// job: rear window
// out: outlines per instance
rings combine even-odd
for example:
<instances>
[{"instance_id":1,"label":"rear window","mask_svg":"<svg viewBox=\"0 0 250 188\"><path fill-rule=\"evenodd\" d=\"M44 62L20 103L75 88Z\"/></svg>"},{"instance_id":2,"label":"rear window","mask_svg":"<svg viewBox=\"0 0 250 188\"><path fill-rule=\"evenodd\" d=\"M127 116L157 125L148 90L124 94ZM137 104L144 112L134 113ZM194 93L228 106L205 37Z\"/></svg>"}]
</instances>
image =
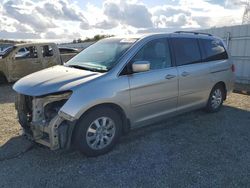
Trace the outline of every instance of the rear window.
<instances>
[{"instance_id":1,"label":"rear window","mask_svg":"<svg viewBox=\"0 0 250 188\"><path fill-rule=\"evenodd\" d=\"M176 59L176 63L178 66L190 64L197 63L201 62L201 55L199 47L198 40L197 39L187 38L176 38L172 40L172 42L175 54Z\"/></svg>"},{"instance_id":2,"label":"rear window","mask_svg":"<svg viewBox=\"0 0 250 188\"><path fill-rule=\"evenodd\" d=\"M228 59L228 55L222 42L223 41L221 41L217 39L200 39L201 43L202 47L203 46L205 54L204 54L205 56L203 60L204 61L214 61L219 60Z\"/></svg>"}]
</instances>

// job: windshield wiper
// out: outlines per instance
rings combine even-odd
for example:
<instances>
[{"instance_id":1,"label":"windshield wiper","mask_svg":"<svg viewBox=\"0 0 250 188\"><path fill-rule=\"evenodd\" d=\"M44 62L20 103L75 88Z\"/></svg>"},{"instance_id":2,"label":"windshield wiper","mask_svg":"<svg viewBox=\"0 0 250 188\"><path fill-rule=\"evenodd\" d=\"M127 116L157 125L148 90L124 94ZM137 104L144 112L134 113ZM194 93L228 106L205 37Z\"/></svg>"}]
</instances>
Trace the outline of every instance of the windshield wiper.
<instances>
[{"instance_id":1,"label":"windshield wiper","mask_svg":"<svg viewBox=\"0 0 250 188\"><path fill-rule=\"evenodd\" d=\"M102 70L100 69L87 67L78 65L69 65L68 67L76 68L79 69L91 71L96 72L108 72L106 70Z\"/></svg>"}]
</instances>

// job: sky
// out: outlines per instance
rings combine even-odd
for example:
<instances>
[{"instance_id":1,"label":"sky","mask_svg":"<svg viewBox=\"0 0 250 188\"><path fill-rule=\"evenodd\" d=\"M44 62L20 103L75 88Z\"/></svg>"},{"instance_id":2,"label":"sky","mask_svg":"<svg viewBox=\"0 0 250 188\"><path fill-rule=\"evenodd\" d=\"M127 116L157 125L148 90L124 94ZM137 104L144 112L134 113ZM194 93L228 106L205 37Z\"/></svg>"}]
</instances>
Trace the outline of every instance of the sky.
<instances>
[{"instance_id":1,"label":"sky","mask_svg":"<svg viewBox=\"0 0 250 188\"><path fill-rule=\"evenodd\" d=\"M102 0L104 1L96 0L0 0L0 38L17 40L52 41L64 42L79 38L84 39L87 37L92 37L97 34L121 35L142 33L159 32L172 32L176 30L205 29L205 28L227 26L241 24L245 5L245 0Z\"/></svg>"}]
</instances>

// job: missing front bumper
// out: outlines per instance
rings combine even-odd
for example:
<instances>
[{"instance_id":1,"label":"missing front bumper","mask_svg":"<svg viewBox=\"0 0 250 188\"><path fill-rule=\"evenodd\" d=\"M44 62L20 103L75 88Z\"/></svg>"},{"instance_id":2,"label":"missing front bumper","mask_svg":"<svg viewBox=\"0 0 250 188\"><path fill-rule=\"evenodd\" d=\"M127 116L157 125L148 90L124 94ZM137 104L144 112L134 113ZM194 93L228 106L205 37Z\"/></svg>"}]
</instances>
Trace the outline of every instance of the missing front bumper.
<instances>
[{"instance_id":1,"label":"missing front bumper","mask_svg":"<svg viewBox=\"0 0 250 188\"><path fill-rule=\"evenodd\" d=\"M19 121L25 132L29 138L36 142L46 146L53 150L61 149L70 147L71 135L73 131L74 125L74 121L67 120L62 116L58 115L53 115L54 117L48 120L45 116L44 109L45 106L48 101L53 102L57 99L66 99L62 95L61 98L55 98L55 96L51 97L43 98L33 98L28 96L20 95L17 97L16 107L18 114Z\"/></svg>"},{"instance_id":2,"label":"missing front bumper","mask_svg":"<svg viewBox=\"0 0 250 188\"><path fill-rule=\"evenodd\" d=\"M48 147L52 150L55 150L61 148L62 143L59 142L59 137L60 133L58 127L59 129L59 127L63 121L63 120L61 117L57 116L56 117L52 119L48 125L44 125L33 123L31 123L31 127L30 127L33 134L33 138L35 142L39 143Z\"/></svg>"}]
</instances>

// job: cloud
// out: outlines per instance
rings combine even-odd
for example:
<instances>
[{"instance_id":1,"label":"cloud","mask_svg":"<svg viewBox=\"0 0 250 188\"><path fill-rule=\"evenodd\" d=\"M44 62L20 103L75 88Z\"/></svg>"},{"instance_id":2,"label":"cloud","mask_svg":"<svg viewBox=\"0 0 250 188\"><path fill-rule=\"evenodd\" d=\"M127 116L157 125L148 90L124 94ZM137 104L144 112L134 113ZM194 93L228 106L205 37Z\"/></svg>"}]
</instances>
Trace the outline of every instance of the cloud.
<instances>
[{"instance_id":1,"label":"cloud","mask_svg":"<svg viewBox=\"0 0 250 188\"><path fill-rule=\"evenodd\" d=\"M61 1L53 1L55 2L48 1L44 3L41 3L41 5L36 7L36 10L43 15L49 15L49 16L54 18L55 19L73 21L79 21L88 23L87 22L87 21L82 13L77 7L70 4L68 3L70 2L63 0L59 0Z\"/></svg>"},{"instance_id":2,"label":"cloud","mask_svg":"<svg viewBox=\"0 0 250 188\"><path fill-rule=\"evenodd\" d=\"M45 19L41 14L39 14L34 10L30 10L22 8L19 8L19 5L24 5L17 3L20 1L13 2L15 1L7 1L7 2L3 4L3 8L6 14L7 15L12 18L18 21L22 24L26 24L31 26L35 31L39 31L40 32L45 31L49 28L52 28L57 26L49 19Z\"/></svg>"},{"instance_id":3,"label":"cloud","mask_svg":"<svg viewBox=\"0 0 250 188\"><path fill-rule=\"evenodd\" d=\"M95 28L101 29L105 29L105 30L114 28L118 26L118 23L115 21L104 20L101 22L99 22L94 25Z\"/></svg>"},{"instance_id":4,"label":"cloud","mask_svg":"<svg viewBox=\"0 0 250 188\"><path fill-rule=\"evenodd\" d=\"M6 36L2 35L3 38L12 37L15 39L19 36L23 39L24 35L28 37L30 35L32 39L36 37L37 39L44 38L53 38L52 34L56 28L60 34L69 25L72 27L78 26L74 30L79 31L82 29L89 29L89 24L84 16L83 12L79 7L74 4L70 4L68 0L60 0L54 1L46 0L42 0L37 3L31 0L5 0L0 6L0 31L4 31L2 33L10 32L10 34ZM73 31L69 31L69 33L63 33L65 34L63 38L71 37L75 37L72 35ZM16 33L17 37L12 35ZM70 24L65 23L70 21Z\"/></svg>"},{"instance_id":5,"label":"cloud","mask_svg":"<svg viewBox=\"0 0 250 188\"><path fill-rule=\"evenodd\" d=\"M152 15L151 14L148 9L145 5L141 4L130 3L125 1L117 2L108 1L104 3L104 14L110 19L119 23L131 26L138 28L143 28L152 27L153 24L151 20Z\"/></svg>"},{"instance_id":6,"label":"cloud","mask_svg":"<svg viewBox=\"0 0 250 188\"><path fill-rule=\"evenodd\" d=\"M245 0L226 0L225 3L226 6L230 8L234 8L236 6L242 6L247 5L247 1Z\"/></svg>"},{"instance_id":7,"label":"cloud","mask_svg":"<svg viewBox=\"0 0 250 188\"><path fill-rule=\"evenodd\" d=\"M81 22L80 24L80 28L84 30L88 30L90 27L90 25L86 22Z\"/></svg>"},{"instance_id":8,"label":"cloud","mask_svg":"<svg viewBox=\"0 0 250 188\"><path fill-rule=\"evenodd\" d=\"M213 22L211 18L208 16L194 16L191 18L195 21L196 21L197 24L202 28L206 28L210 27L212 22Z\"/></svg>"},{"instance_id":9,"label":"cloud","mask_svg":"<svg viewBox=\"0 0 250 188\"><path fill-rule=\"evenodd\" d=\"M5 30L1 30L0 33L0 38L8 39L23 40L28 40L39 39L41 38L40 35L34 33L24 32L20 32L18 31L14 32L10 32Z\"/></svg>"},{"instance_id":10,"label":"cloud","mask_svg":"<svg viewBox=\"0 0 250 188\"><path fill-rule=\"evenodd\" d=\"M188 25L189 21L190 18L184 14L179 14L175 15L171 17L166 17L165 15L161 15L154 20L155 27L158 28L170 28L174 27L176 28L180 28L184 26Z\"/></svg>"},{"instance_id":11,"label":"cloud","mask_svg":"<svg viewBox=\"0 0 250 188\"><path fill-rule=\"evenodd\" d=\"M193 15L194 10L189 9L185 6L178 5L172 6L174 5L166 5L162 6L158 6L154 8L152 8L152 10L154 27L159 28L174 28L178 29L185 28L196 28L201 26L197 21Z\"/></svg>"},{"instance_id":12,"label":"cloud","mask_svg":"<svg viewBox=\"0 0 250 188\"><path fill-rule=\"evenodd\" d=\"M243 13L243 6L239 6L229 7L218 4L211 3L211 1L201 0L181 0L174 5L168 5L158 6L150 8L152 15L152 19L154 26L153 28L140 29L138 32L172 32L176 30L186 30L203 29L211 27L218 27L228 25L228 26L232 25L241 24L241 17ZM235 2L237 0L230 0Z\"/></svg>"},{"instance_id":13,"label":"cloud","mask_svg":"<svg viewBox=\"0 0 250 188\"><path fill-rule=\"evenodd\" d=\"M79 33L70 33L70 35L68 30L64 30L64 32L60 33L58 33L54 31L50 31L44 34L43 37L47 39L58 39L63 40L73 38L77 38L81 37Z\"/></svg>"},{"instance_id":14,"label":"cloud","mask_svg":"<svg viewBox=\"0 0 250 188\"><path fill-rule=\"evenodd\" d=\"M22 24L18 22L14 22L13 25L14 28L15 26L16 31L22 32L26 33L24 32L30 33L34 30L29 26L24 24Z\"/></svg>"},{"instance_id":15,"label":"cloud","mask_svg":"<svg viewBox=\"0 0 250 188\"><path fill-rule=\"evenodd\" d=\"M172 3L158 6L155 0L155 6L150 6L144 3L147 1L137 0L104 0L101 6L94 5L90 0L84 9L74 0L39 0L39 4L37 0L3 0L0 6L0 26L1 38L8 38L10 37L24 39L25 37L33 39L46 39L71 40L75 38L80 38L91 37L96 34L112 34L116 35L123 34L130 34L140 32L171 32L177 30L182 30L201 29L211 27L240 24L244 9L244 4L243 0L224 0L224 4L215 4L207 0L179 0Z\"/></svg>"},{"instance_id":16,"label":"cloud","mask_svg":"<svg viewBox=\"0 0 250 188\"><path fill-rule=\"evenodd\" d=\"M186 16L191 16L191 11L189 10L184 9L186 8L182 8L178 6L174 6L164 5L166 6L157 7L152 9L153 11L153 15L155 16L159 16L163 15L167 17L170 17L174 15L182 13L183 14L188 15Z\"/></svg>"}]
</instances>

